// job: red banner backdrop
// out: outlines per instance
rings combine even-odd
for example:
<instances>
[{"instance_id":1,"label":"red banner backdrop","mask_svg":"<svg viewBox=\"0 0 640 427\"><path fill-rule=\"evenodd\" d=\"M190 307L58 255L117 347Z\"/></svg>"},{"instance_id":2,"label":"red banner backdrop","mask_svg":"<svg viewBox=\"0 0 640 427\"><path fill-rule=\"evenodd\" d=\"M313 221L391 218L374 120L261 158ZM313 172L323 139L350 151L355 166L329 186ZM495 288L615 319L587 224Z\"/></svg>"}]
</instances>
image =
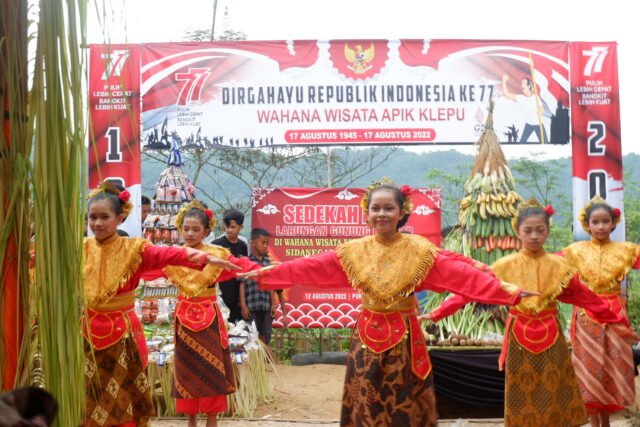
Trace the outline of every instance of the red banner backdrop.
<instances>
[{"instance_id":1,"label":"red banner backdrop","mask_svg":"<svg viewBox=\"0 0 640 427\"><path fill-rule=\"evenodd\" d=\"M128 189L137 210L129 216L121 228L125 229L131 236L141 236L140 199L141 194L140 125L140 62L137 45L100 45L91 47L89 67L89 91L90 125L88 162L89 166L89 189L94 188L102 181L108 179L116 181Z\"/></svg>"},{"instance_id":2,"label":"red banner backdrop","mask_svg":"<svg viewBox=\"0 0 640 427\"><path fill-rule=\"evenodd\" d=\"M623 183L619 92L617 66L617 51L615 42L603 43L581 43L572 43L571 58L572 117L573 129L572 142L574 235L579 241L590 238L580 225L578 218L579 212L587 201L598 194L615 207L623 208ZM613 232L613 240L625 241L624 215L621 223Z\"/></svg>"},{"instance_id":3,"label":"red banner backdrop","mask_svg":"<svg viewBox=\"0 0 640 427\"><path fill-rule=\"evenodd\" d=\"M370 235L373 231L368 225L359 204L365 189L352 188L336 189L312 188L266 188L253 190L252 227L264 228L272 235L270 251L273 260L285 261L334 249L336 245L352 239ZM283 319L281 311L274 322L274 327L282 327L286 323L287 327L334 328L353 327L357 315L360 297L358 292L341 290L336 292L307 287L293 287L285 292L287 303L287 318ZM441 217L441 189L414 189L411 196L415 209L402 231L423 236L440 245Z\"/></svg>"}]
</instances>

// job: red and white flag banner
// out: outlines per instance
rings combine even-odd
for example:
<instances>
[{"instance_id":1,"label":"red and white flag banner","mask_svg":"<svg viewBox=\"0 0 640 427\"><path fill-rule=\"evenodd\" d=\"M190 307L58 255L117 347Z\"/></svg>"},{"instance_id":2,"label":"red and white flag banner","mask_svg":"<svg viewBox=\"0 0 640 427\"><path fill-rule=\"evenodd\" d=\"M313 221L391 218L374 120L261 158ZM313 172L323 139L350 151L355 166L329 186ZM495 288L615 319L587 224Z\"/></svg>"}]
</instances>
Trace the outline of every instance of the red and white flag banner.
<instances>
[{"instance_id":1,"label":"red and white flag banner","mask_svg":"<svg viewBox=\"0 0 640 427\"><path fill-rule=\"evenodd\" d=\"M130 192L136 208L121 227L131 236L141 236L140 199L141 194L140 125L140 60L137 45L92 45L90 49L89 74L89 121L88 162L89 166L88 177L89 189L95 188L101 182L108 179L118 182Z\"/></svg>"},{"instance_id":2,"label":"red and white flag banner","mask_svg":"<svg viewBox=\"0 0 640 427\"><path fill-rule=\"evenodd\" d=\"M544 129L546 142L565 144L569 142L569 43L551 41L399 40L332 40L328 41L222 42L148 44L140 46L143 114L143 146L148 149L168 149L173 143L186 148L251 147L282 145L471 144L477 140L484 127L489 99L495 100L495 128L504 143L541 143L539 130Z\"/></svg>"},{"instance_id":3,"label":"red and white flag banner","mask_svg":"<svg viewBox=\"0 0 640 427\"><path fill-rule=\"evenodd\" d=\"M608 203L624 212L623 207L623 179L619 93L617 66L617 43L574 42L571 49L572 125L573 130L572 139L574 235L578 241L590 238L579 223L578 216L581 209L593 196L598 195L606 199ZM624 241L625 237L624 214L621 222L612 233L612 240Z\"/></svg>"}]
</instances>

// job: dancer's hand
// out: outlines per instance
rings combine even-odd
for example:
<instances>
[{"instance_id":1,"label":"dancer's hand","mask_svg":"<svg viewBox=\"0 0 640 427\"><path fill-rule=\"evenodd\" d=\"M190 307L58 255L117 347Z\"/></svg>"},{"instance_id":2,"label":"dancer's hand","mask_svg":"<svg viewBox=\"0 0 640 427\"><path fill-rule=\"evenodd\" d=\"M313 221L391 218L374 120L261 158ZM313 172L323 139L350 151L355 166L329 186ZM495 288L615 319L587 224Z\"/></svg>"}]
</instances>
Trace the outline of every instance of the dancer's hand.
<instances>
[{"instance_id":1,"label":"dancer's hand","mask_svg":"<svg viewBox=\"0 0 640 427\"><path fill-rule=\"evenodd\" d=\"M425 314L424 314L417 316L417 320L420 321L433 321L431 313L427 313Z\"/></svg>"},{"instance_id":2,"label":"dancer's hand","mask_svg":"<svg viewBox=\"0 0 640 427\"><path fill-rule=\"evenodd\" d=\"M206 258L206 262L211 265L221 268L225 270L242 270L242 268L241 267L236 265L231 262L212 255L208 255Z\"/></svg>"},{"instance_id":3,"label":"dancer's hand","mask_svg":"<svg viewBox=\"0 0 640 427\"><path fill-rule=\"evenodd\" d=\"M238 273L236 276L241 279L253 279L257 278L259 270L253 270L248 272Z\"/></svg>"},{"instance_id":4,"label":"dancer's hand","mask_svg":"<svg viewBox=\"0 0 640 427\"><path fill-rule=\"evenodd\" d=\"M535 291L521 290L519 294L520 298L525 298L535 296L539 296L540 294L539 292Z\"/></svg>"},{"instance_id":5,"label":"dancer's hand","mask_svg":"<svg viewBox=\"0 0 640 427\"><path fill-rule=\"evenodd\" d=\"M274 263L262 268L257 270L252 270L248 272L240 273L237 274L237 277L243 279L253 279L257 278L259 273L273 269L275 267L281 263Z\"/></svg>"}]
</instances>

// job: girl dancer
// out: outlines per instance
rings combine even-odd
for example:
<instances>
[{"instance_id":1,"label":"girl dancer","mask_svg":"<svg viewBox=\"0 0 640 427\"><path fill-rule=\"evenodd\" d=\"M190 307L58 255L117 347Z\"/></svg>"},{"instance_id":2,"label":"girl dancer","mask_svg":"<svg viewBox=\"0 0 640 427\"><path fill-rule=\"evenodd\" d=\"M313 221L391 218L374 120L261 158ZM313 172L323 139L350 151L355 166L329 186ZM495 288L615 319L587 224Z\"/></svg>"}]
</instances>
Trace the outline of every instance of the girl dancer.
<instances>
[{"instance_id":1,"label":"girl dancer","mask_svg":"<svg viewBox=\"0 0 640 427\"><path fill-rule=\"evenodd\" d=\"M543 246L549 234L550 217L554 212L551 206L543 208L534 200L521 205L518 217L514 219L514 226L523 245L521 251L498 260L490 267L498 278L517 284L530 291L536 291L540 295L521 301L511 309L508 316L502 353L500 357L500 369L506 368L505 405L505 426L535 426L562 427L582 425L587 419L579 392L567 345L559 323L556 300L582 306L588 306L599 322L616 323L610 327L624 335L630 335L628 327L622 325L625 321L623 317L614 313L584 285L580 282L574 269L561 257L545 253ZM436 321L454 312L465 303L464 298L456 296L448 299L428 317Z\"/></svg>"},{"instance_id":2,"label":"girl dancer","mask_svg":"<svg viewBox=\"0 0 640 427\"><path fill-rule=\"evenodd\" d=\"M120 237L115 231L133 208L128 191L122 191L113 184L106 182L90 194L88 213L88 224L94 236L84 240L84 286L87 311L84 323L86 366L85 373L86 403L85 426L146 425L153 412L151 388L146 375L147 349L142 327L134 311L134 291L143 272L173 264L200 269L207 263L224 270L240 270L232 262L192 248L154 247L145 239Z\"/></svg>"},{"instance_id":3,"label":"girl dancer","mask_svg":"<svg viewBox=\"0 0 640 427\"><path fill-rule=\"evenodd\" d=\"M217 414L227 410L227 395L237 391L229 349L225 321L216 303L217 293L216 283L235 277L235 272L225 272L219 267L208 265L201 272L184 267L168 266L163 271L179 289L178 304L176 308L175 337L174 380L171 395L177 399L176 408L178 413L187 413L190 427L197 426L196 416L199 412L207 414L207 427L217 427ZM217 224L213 212L196 200L181 209L174 222L181 232L186 247L197 249L222 259L230 259L246 271L250 270L252 266L261 267L245 258L234 258L228 249L217 246L206 245L201 242Z\"/></svg>"},{"instance_id":4,"label":"girl dancer","mask_svg":"<svg viewBox=\"0 0 640 427\"><path fill-rule=\"evenodd\" d=\"M430 362L424 338L417 319L417 302L414 293L426 289L456 292L478 301L494 304L510 304L516 302L522 294L515 286L502 283L490 274L484 273L457 257L448 255L421 236L403 234L398 231L407 221L412 209L409 186L398 188L388 183L371 185L361 203L369 224L375 231L375 235L353 240L338 246L336 250L310 257L302 258L240 276L252 277L257 275L262 287L269 289L279 289L297 284L327 287L352 287L362 293L362 310L355 329L348 357L342 404L341 426L377 425L435 426L437 417ZM504 291L503 286L516 293Z\"/></svg>"},{"instance_id":5,"label":"girl dancer","mask_svg":"<svg viewBox=\"0 0 640 427\"><path fill-rule=\"evenodd\" d=\"M599 321L590 308L575 308L572 325L573 359L581 394L587 408L592 426L609 426L609 413L621 410L635 401L634 370L632 350L628 342ZM607 204L604 199L597 196L585 205L579 217L583 227L591 236L591 240L573 243L562 252L569 262L578 269L582 281L615 313L627 317L625 303L622 298L620 283L631 268L640 268L640 246L632 243L624 242L612 242L609 237L621 218L621 211Z\"/></svg>"}]
</instances>

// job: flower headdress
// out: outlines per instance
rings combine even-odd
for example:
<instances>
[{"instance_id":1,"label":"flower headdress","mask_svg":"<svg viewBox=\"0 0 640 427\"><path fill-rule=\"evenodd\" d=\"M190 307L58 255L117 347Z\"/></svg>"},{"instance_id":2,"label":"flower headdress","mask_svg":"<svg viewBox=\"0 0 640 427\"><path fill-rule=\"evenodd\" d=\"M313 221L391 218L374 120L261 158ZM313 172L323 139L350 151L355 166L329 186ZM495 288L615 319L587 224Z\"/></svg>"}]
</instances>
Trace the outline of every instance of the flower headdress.
<instances>
[{"instance_id":1,"label":"flower headdress","mask_svg":"<svg viewBox=\"0 0 640 427\"><path fill-rule=\"evenodd\" d=\"M591 234L588 224L587 215L587 211L591 209L594 205L603 205L607 206L611 208L612 216L612 222L615 227L621 220L621 213L620 209L616 208L612 208L603 198L598 195L596 195L586 203L579 213L578 218L583 229L589 234Z\"/></svg>"},{"instance_id":2,"label":"flower headdress","mask_svg":"<svg viewBox=\"0 0 640 427\"><path fill-rule=\"evenodd\" d=\"M365 215L368 215L368 209L370 197L371 193L377 188L383 185L396 186L391 179L387 177L383 177L379 182L375 182L368 186L362 199L361 200L360 205ZM413 210L413 204L411 200L410 195L412 191L411 187L407 185L402 185L399 189L403 196L404 202L401 210L407 215L411 214Z\"/></svg>"},{"instance_id":3,"label":"flower headdress","mask_svg":"<svg viewBox=\"0 0 640 427\"><path fill-rule=\"evenodd\" d=\"M113 183L107 180L105 180L89 193L89 200L101 193L108 193L116 195L122 204L122 213L126 219L133 209L133 205L130 201L131 195L128 190L121 190Z\"/></svg>"},{"instance_id":4,"label":"flower headdress","mask_svg":"<svg viewBox=\"0 0 640 427\"><path fill-rule=\"evenodd\" d=\"M518 219L523 211L528 208L538 208L545 212L549 218L549 225L551 225L551 217L555 214L555 210L552 205L543 206L535 197L532 197L528 200L520 203L518 207L518 214L512 218L512 223L513 230L517 232L518 228Z\"/></svg>"},{"instance_id":5,"label":"flower headdress","mask_svg":"<svg viewBox=\"0 0 640 427\"><path fill-rule=\"evenodd\" d=\"M212 210L208 209L203 203L195 199L190 202L182 207L178 213L175 218L175 224L178 229L182 229L182 227L184 220L184 216L190 209L195 209L203 211L209 220L209 229L214 229L217 224L217 220Z\"/></svg>"}]
</instances>

